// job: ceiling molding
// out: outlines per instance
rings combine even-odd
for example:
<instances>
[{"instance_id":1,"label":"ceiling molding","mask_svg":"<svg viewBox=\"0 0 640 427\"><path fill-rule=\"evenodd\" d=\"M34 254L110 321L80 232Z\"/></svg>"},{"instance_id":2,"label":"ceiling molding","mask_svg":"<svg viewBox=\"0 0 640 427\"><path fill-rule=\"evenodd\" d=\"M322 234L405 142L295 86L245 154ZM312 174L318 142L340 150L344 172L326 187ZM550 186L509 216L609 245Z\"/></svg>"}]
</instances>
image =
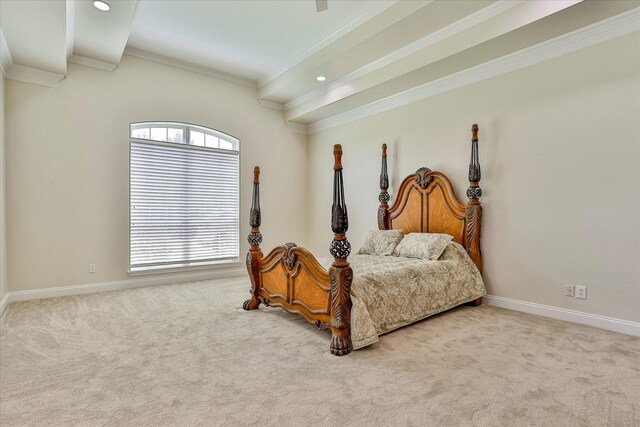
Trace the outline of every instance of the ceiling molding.
<instances>
[{"instance_id":1,"label":"ceiling molding","mask_svg":"<svg viewBox=\"0 0 640 427\"><path fill-rule=\"evenodd\" d=\"M309 134L317 133L344 124L413 103L439 94L546 61L635 32L640 31L640 7L631 10L538 44L433 81L333 116L308 125Z\"/></svg>"},{"instance_id":2,"label":"ceiling molding","mask_svg":"<svg viewBox=\"0 0 640 427\"><path fill-rule=\"evenodd\" d=\"M286 123L290 131L294 133L302 134L307 135L309 134L309 130L308 125L289 121L286 122Z\"/></svg>"},{"instance_id":3,"label":"ceiling molding","mask_svg":"<svg viewBox=\"0 0 640 427\"><path fill-rule=\"evenodd\" d=\"M2 68L2 74L6 76L6 73L13 64L13 59L2 29L0 27L0 65Z\"/></svg>"},{"instance_id":4,"label":"ceiling molding","mask_svg":"<svg viewBox=\"0 0 640 427\"><path fill-rule=\"evenodd\" d=\"M276 72L258 81L258 87L261 87L276 79L294 67L320 51L348 33L391 6L399 0L391 1L377 1L375 5L359 16L341 28L336 31L295 57L290 61L284 65Z\"/></svg>"},{"instance_id":5,"label":"ceiling molding","mask_svg":"<svg viewBox=\"0 0 640 427\"><path fill-rule=\"evenodd\" d=\"M174 59L161 55L142 50L129 47L126 47L123 54L135 57L155 62L198 73L203 74L208 76L246 86L253 88L257 88L257 82L253 80L217 70Z\"/></svg>"},{"instance_id":6,"label":"ceiling molding","mask_svg":"<svg viewBox=\"0 0 640 427\"><path fill-rule=\"evenodd\" d=\"M5 77L9 79L43 86L55 88L61 80L65 78L64 75L21 65L13 64L8 69L5 74Z\"/></svg>"},{"instance_id":7,"label":"ceiling molding","mask_svg":"<svg viewBox=\"0 0 640 427\"><path fill-rule=\"evenodd\" d=\"M278 103L260 99L257 101L263 106L267 108L275 110L282 111L284 110L284 105Z\"/></svg>"},{"instance_id":8,"label":"ceiling molding","mask_svg":"<svg viewBox=\"0 0 640 427\"><path fill-rule=\"evenodd\" d=\"M328 85L320 87L288 102L284 106L287 110L300 105L314 98L330 92L336 89L383 67L393 63L468 29L487 20L503 13L510 9L523 3L526 0L500 0L480 10L438 30L426 36L400 48L336 80Z\"/></svg>"},{"instance_id":9,"label":"ceiling molding","mask_svg":"<svg viewBox=\"0 0 640 427\"><path fill-rule=\"evenodd\" d=\"M119 65L103 61L74 54L68 57L68 61L74 63L94 68L106 71L114 71Z\"/></svg>"},{"instance_id":10,"label":"ceiling molding","mask_svg":"<svg viewBox=\"0 0 640 427\"><path fill-rule=\"evenodd\" d=\"M0 65L2 69L2 73L5 78L49 87L57 87L58 82L64 78L64 75L38 69L15 64L3 32L0 27Z\"/></svg>"}]
</instances>

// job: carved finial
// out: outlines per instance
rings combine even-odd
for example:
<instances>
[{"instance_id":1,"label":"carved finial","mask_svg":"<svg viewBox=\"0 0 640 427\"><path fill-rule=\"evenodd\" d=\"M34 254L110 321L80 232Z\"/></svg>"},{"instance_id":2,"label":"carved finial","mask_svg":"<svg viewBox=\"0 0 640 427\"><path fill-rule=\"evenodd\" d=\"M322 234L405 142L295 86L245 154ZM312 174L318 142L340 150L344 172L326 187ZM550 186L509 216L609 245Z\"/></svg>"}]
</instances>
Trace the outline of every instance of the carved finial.
<instances>
[{"instance_id":1,"label":"carved finial","mask_svg":"<svg viewBox=\"0 0 640 427\"><path fill-rule=\"evenodd\" d=\"M342 155L342 148L340 144L336 144L335 146L334 144L334 148L333 152L335 160L334 166L334 170L341 170L343 169L341 161Z\"/></svg>"},{"instance_id":2,"label":"carved finial","mask_svg":"<svg viewBox=\"0 0 640 427\"><path fill-rule=\"evenodd\" d=\"M478 125L474 124L472 127L472 141L471 158L469 166L469 176L470 186L467 191L467 195L474 204L479 203L478 199L482 196L482 191L479 185L481 177L481 169L479 161L478 148Z\"/></svg>"},{"instance_id":3,"label":"carved finial","mask_svg":"<svg viewBox=\"0 0 640 427\"><path fill-rule=\"evenodd\" d=\"M389 182L387 170L387 145L383 143L382 148L382 161L380 177L380 189L386 191L389 186Z\"/></svg>"},{"instance_id":4,"label":"carved finial","mask_svg":"<svg viewBox=\"0 0 640 427\"><path fill-rule=\"evenodd\" d=\"M350 245L346 238L345 234L348 228L348 215L345 200L341 160L342 150L340 144L334 146L335 163L334 170L334 184L333 193L332 216L331 226L334 233L334 239L331 244L330 249L331 254L336 260L340 259L340 265L348 265L346 259L350 252Z\"/></svg>"},{"instance_id":5,"label":"carved finial","mask_svg":"<svg viewBox=\"0 0 640 427\"><path fill-rule=\"evenodd\" d=\"M378 227L383 230L388 228L388 203L390 199L390 196L388 192L389 182L387 167L387 144L382 144L382 160L380 178L380 193L378 198L380 202L380 206L378 210Z\"/></svg>"},{"instance_id":6,"label":"carved finial","mask_svg":"<svg viewBox=\"0 0 640 427\"><path fill-rule=\"evenodd\" d=\"M259 245L262 241L262 236L259 229L261 222L260 197L259 190L259 180L260 168L255 165L254 170L253 190L252 201L250 212L249 221L251 227L251 232L248 237L248 240L253 250L259 250Z\"/></svg>"}]
</instances>

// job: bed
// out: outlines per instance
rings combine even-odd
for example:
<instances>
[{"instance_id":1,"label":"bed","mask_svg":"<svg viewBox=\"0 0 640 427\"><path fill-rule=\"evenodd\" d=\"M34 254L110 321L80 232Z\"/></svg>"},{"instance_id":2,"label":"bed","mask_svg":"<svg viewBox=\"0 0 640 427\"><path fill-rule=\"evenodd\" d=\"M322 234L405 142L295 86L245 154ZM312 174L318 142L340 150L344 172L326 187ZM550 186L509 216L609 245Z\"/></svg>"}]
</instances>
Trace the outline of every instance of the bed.
<instances>
[{"instance_id":1,"label":"bed","mask_svg":"<svg viewBox=\"0 0 640 427\"><path fill-rule=\"evenodd\" d=\"M334 177L331 225L334 236L329 248L332 259L317 259L309 250L291 243L276 247L265 257L260 247L262 236L260 231L261 217L259 187L260 167L254 169L253 192L250 220L251 231L248 237L250 247L246 261L251 284L250 297L243 305L244 310L256 310L262 304L272 307L280 307L290 313L298 315L319 328L331 330L330 352L339 357L377 341L379 335L465 303L479 305L486 290L481 278L482 260L480 237L482 208L480 202L482 192L479 185L481 174L478 158L478 126L474 124L472 130L468 196L469 201L465 205L459 201L448 177L442 173L423 166L403 180L394 203L390 206L389 182L387 170L387 147L383 144L377 221L379 230L401 230L405 233L441 233L454 237L438 261L390 256L353 255L347 238L348 220L342 173L342 146L334 145Z\"/></svg>"}]
</instances>

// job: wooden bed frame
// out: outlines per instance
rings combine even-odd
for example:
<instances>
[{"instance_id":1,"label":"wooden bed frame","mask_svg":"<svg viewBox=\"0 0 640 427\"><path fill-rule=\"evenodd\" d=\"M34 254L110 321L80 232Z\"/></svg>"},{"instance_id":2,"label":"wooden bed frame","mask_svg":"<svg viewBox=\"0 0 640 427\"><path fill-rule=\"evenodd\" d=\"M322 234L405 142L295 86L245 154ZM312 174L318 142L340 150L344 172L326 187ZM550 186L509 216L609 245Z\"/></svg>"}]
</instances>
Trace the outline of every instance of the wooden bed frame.
<instances>
[{"instance_id":1,"label":"wooden bed frame","mask_svg":"<svg viewBox=\"0 0 640 427\"><path fill-rule=\"evenodd\" d=\"M328 270L321 266L314 256L306 249L290 243L275 248L265 257L259 246L262 241L260 230L261 218L259 194L259 167L255 167L254 172L252 205L250 213L251 232L248 237L250 247L246 261L251 284L251 298L244 302L243 309L248 310L257 309L261 303L267 306L280 307L291 313L300 315L307 321L322 329L331 329L330 353L340 356L350 353L352 349L350 329L350 318L352 305L350 292L353 275L348 259L351 249L345 234L348 228L348 217L344 194L342 171L342 146L334 145L334 183L331 227L334 234L329 250L335 261ZM475 123L472 127L472 145L469 175L470 186L467 191L469 202L465 205L459 201L449 179L442 173L423 167L403 180L394 204L389 207L386 143L382 147L382 161L378 216L378 229L403 229L405 233L416 232L446 233L452 235L454 241L464 246L478 269L482 272L482 257L480 247L480 228L482 208L479 200L482 194L479 184L481 176L478 158L478 127ZM481 297L471 304L480 305Z\"/></svg>"}]
</instances>

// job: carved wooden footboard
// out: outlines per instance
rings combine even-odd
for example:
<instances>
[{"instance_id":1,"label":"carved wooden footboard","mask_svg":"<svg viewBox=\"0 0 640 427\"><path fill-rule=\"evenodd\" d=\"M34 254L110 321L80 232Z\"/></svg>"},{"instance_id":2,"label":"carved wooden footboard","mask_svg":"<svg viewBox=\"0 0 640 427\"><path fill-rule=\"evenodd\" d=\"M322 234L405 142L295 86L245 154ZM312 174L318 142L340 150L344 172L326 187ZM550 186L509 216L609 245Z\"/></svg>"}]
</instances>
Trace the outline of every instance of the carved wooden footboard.
<instances>
[{"instance_id":1,"label":"carved wooden footboard","mask_svg":"<svg viewBox=\"0 0 640 427\"><path fill-rule=\"evenodd\" d=\"M348 219L344 196L341 159L342 151L340 144L334 147L334 197L332 209L332 229L335 235L329 250L335 259L328 271L320 265L314 256L308 250L291 243L273 249L265 258L259 246L262 240L260 232L261 215L259 201L259 167L254 168L254 190L250 218L251 232L248 239L251 246L247 256L247 267L251 281L251 298L243 304L245 310L257 309L261 303L270 306L280 307L291 313L300 315L306 320L322 329L331 329L332 334L330 350L332 354L340 356L347 354L352 350L350 330L351 297L350 291L353 274L347 259L350 252L350 245L345 234L348 227Z\"/></svg>"},{"instance_id":2,"label":"carved wooden footboard","mask_svg":"<svg viewBox=\"0 0 640 427\"><path fill-rule=\"evenodd\" d=\"M243 303L244 310L256 310L260 304L282 308L291 313L296 314L322 329L330 329L332 334L330 349L332 354L342 356L352 351L351 332L351 288L353 273L347 259L351 249L345 234L348 228L348 218L345 202L342 172L342 146L334 145L334 182L331 226L334 236L329 249L334 260L329 270L325 269L309 251L292 243L275 248L265 257L260 248L262 237L260 230L261 219L259 185L260 168L256 167L254 171L252 207L250 213L251 232L248 237L250 249L247 255L247 267L251 282L251 298ZM414 232L446 233L453 236L453 240L463 245L480 271L482 267L482 256L480 250L480 223L482 210L479 199L482 193L479 186L480 176L477 143L478 125L472 125L472 151L469 173L470 186L467 192L469 202L465 205L459 201L448 178L444 174L424 167L405 178L392 207L387 206L390 200L386 158L386 145L383 145L378 217L379 229L403 229L405 233Z\"/></svg>"}]
</instances>

